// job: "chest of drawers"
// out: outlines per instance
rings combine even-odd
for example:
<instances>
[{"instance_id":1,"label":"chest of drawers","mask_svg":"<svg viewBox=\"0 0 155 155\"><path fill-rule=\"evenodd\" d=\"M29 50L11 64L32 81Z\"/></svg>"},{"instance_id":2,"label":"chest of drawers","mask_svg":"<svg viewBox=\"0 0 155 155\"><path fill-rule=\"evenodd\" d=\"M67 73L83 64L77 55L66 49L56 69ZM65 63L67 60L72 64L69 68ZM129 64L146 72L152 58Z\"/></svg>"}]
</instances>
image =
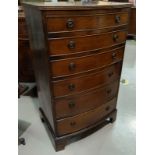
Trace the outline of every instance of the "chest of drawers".
<instances>
[{"instance_id":1,"label":"chest of drawers","mask_svg":"<svg viewBox=\"0 0 155 155\"><path fill-rule=\"evenodd\" d=\"M74 139L78 139L84 137L105 125L115 121L117 112L116 107L122 65L128 25L130 6L128 3L120 3L98 2L83 4L79 2L71 3L59 2L57 3L24 3L24 7L31 43L31 48L33 55L34 66L38 89L38 93L40 101L40 107L41 117L47 131L55 147L56 151L64 149L65 145Z\"/></svg>"}]
</instances>

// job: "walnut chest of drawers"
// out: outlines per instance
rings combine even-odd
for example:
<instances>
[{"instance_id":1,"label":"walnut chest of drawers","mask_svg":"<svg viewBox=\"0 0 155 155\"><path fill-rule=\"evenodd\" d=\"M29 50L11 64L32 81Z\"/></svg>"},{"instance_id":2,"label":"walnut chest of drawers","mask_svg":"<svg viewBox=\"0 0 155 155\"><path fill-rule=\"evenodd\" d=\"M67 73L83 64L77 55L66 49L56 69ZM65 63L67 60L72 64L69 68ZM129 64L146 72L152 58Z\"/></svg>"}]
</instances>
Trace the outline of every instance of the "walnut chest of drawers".
<instances>
[{"instance_id":1,"label":"walnut chest of drawers","mask_svg":"<svg viewBox=\"0 0 155 155\"><path fill-rule=\"evenodd\" d=\"M96 2L95 3L83 4L79 2L71 3L59 2L57 3L24 3L24 7L29 33L33 55L34 66L38 89L38 93L40 101L40 107L41 117L46 129L54 144L56 151L64 149L65 145L74 139L82 138L107 124L115 121L117 111L116 106L123 58L129 18L130 4L126 3Z\"/></svg>"}]
</instances>

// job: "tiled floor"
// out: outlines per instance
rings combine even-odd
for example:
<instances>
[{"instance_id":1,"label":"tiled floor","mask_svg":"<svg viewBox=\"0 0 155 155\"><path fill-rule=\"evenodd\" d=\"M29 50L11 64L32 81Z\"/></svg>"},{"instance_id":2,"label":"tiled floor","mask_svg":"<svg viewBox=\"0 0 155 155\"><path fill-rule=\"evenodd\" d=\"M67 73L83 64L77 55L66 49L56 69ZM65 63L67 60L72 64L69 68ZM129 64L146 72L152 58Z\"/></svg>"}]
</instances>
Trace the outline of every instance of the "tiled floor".
<instances>
[{"instance_id":1,"label":"tiled floor","mask_svg":"<svg viewBox=\"0 0 155 155\"><path fill-rule=\"evenodd\" d=\"M50 140L40 120L38 110L38 99L29 97L21 97L19 100L19 119L30 122L31 124L26 131L22 136L26 141L26 146L20 145L19 148L19 155L56 155L54 154L61 155L136 155L136 142L135 138L136 134L136 113L135 115L136 107L136 84L135 86L136 78L135 80L136 72L135 62L136 56L136 42L131 40L132 41L127 41L126 49L125 52L125 56L122 73L122 79L128 79L128 85L124 85L120 82L120 86L117 109L118 107L118 114L116 122L114 124L110 124L99 130L93 134L79 141L70 144L66 146L65 150L59 152L55 152Z\"/></svg>"}]
</instances>

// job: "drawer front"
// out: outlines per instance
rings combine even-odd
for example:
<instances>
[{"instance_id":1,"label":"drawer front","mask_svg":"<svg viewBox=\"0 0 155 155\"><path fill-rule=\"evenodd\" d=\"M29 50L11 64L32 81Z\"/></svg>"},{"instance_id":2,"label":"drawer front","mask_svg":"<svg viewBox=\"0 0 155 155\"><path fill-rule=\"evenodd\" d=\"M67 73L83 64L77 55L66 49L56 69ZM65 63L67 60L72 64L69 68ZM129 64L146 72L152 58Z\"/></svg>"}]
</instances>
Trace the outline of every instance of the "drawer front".
<instances>
[{"instance_id":1,"label":"drawer front","mask_svg":"<svg viewBox=\"0 0 155 155\"><path fill-rule=\"evenodd\" d=\"M107 27L112 27L117 26L124 25L128 23L128 12L123 12L125 13L118 13L100 14L96 15L92 16L92 15L75 16L69 15L71 16L52 17L48 17L46 18L47 24L47 31L50 32L67 31L83 30L92 29L101 29Z\"/></svg>"},{"instance_id":2,"label":"drawer front","mask_svg":"<svg viewBox=\"0 0 155 155\"><path fill-rule=\"evenodd\" d=\"M113 65L111 66L106 68L102 71L95 73L89 74L85 76L70 79L58 81L53 82L53 93L56 98L68 95L72 95L78 93L91 89L93 89L97 87L100 87L114 80L119 78L120 77L121 67L121 63L117 63L119 64Z\"/></svg>"},{"instance_id":3,"label":"drawer front","mask_svg":"<svg viewBox=\"0 0 155 155\"><path fill-rule=\"evenodd\" d=\"M56 101L55 100L55 104L56 118L58 119L62 118L76 115L90 110L100 106L104 104L110 100L115 96L117 96L118 89L119 83L119 81L115 81L117 82L112 83L94 91L88 92L90 93L83 94L79 96L75 96L66 98L64 99L60 99Z\"/></svg>"},{"instance_id":4,"label":"drawer front","mask_svg":"<svg viewBox=\"0 0 155 155\"><path fill-rule=\"evenodd\" d=\"M70 133L72 133L79 130L87 127L90 126L99 121L105 116L111 112L116 108L116 98L114 98L114 99L93 110L86 112L82 114L80 114L76 116L67 118L57 121L57 127L58 135L62 135Z\"/></svg>"},{"instance_id":5,"label":"drawer front","mask_svg":"<svg viewBox=\"0 0 155 155\"><path fill-rule=\"evenodd\" d=\"M107 65L117 62L123 59L124 49L124 47L120 47L122 48L115 49L105 53L104 51L102 54L102 49L99 54L94 54L87 56L79 57L68 59L63 59L51 62L51 74L53 78L56 77L66 76L79 73L98 68L100 68Z\"/></svg>"},{"instance_id":6,"label":"drawer front","mask_svg":"<svg viewBox=\"0 0 155 155\"><path fill-rule=\"evenodd\" d=\"M95 50L100 48L109 47L113 45L117 45L117 44L125 42L126 38L127 31L116 31L114 32L109 32L107 33L90 35L77 37L73 37L53 39L49 39L48 43L49 45L49 55L53 55L54 56L58 55L69 54L78 53L91 50Z\"/></svg>"}]
</instances>

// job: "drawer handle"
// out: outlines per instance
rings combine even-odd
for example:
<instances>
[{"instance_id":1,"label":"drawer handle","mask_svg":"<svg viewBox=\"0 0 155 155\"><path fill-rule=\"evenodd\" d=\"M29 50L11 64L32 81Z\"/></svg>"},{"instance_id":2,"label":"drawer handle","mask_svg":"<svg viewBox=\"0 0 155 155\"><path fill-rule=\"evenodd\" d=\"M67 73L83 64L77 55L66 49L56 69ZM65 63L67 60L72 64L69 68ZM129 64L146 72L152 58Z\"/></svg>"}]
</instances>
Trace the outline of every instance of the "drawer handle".
<instances>
[{"instance_id":1,"label":"drawer handle","mask_svg":"<svg viewBox=\"0 0 155 155\"><path fill-rule=\"evenodd\" d=\"M67 24L67 28L74 28L74 21L72 19L68 19Z\"/></svg>"},{"instance_id":2,"label":"drawer handle","mask_svg":"<svg viewBox=\"0 0 155 155\"><path fill-rule=\"evenodd\" d=\"M73 101L71 101L68 103L69 107L70 108L71 108L75 107L75 102Z\"/></svg>"},{"instance_id":3,"label":"drawer handle","mask_svg":"<svg viewBox=\"0 0 155 155\"><path fill-rule=\"evenodd\" d=\"M107 94L110 94L112 91L113 90L109 89L107 90Z\"/></svg>"},{"instance_id":4,"label":"drawer handle","mask_svg":"<svg viewBox=\"0 0 155 155\"><path fill-rule=\"evenodd\" d=\"M112 59L116 59L116 53L112 53Z\"/></svg>"},{"instance_id":5,"label":"drawer handle","mask_svg":"<svg viewBox=\"0 0 155 155\"><path fill-rule=\"evenodd\" d=\"M75 47L75 42L74 41L70 41L68 44L68 48L70 49L74 49Z\"/></svg>"},{"instance_id":6,"label":"drawer handle","mask_svg":"<svg viewBox=\"0 0 155 155\"><path fill-rule=\"evenodd\" d=\"M117 42L119 38L120 37L116 34L114 34L113 37L113 41Z\"/></svg>"},{"instance_id":7,"label":"drawer handle","mask_svg":"<svg viewBox=\"0 0 155 155\"><path fill-rule=\"evenodd\" d=\"M76 122L71 122L70 124L71 126L75 126L76 124Z\"/></svg>"},{"instance_id":8,"label":"drawer handle","mask_svg":"<svg viewBox=\"0 0 155 155\"><path fill-rule=\"evenodd\" d=\"M111 110L110 109L110 106L108 106L104 109L107 111Z\"/></svg>"},{"instance_id":9,"label":"drawer handle","mask_svg":"<svg viewBox=\"0 0 155 155\"><path fill-rule=\"evenodd\" d=\"M72 91L75 89L75 85L73 84L69 84L68 88L71 92Z\"/></svg>"},{"instance_id":10,"label":"drawer handle","mask_svg":"<svg viewBox=\"0 0 155 155\"><path fill-rule=\"evenodd\" d=\"M119 24L120 22L120 17L121 16L117 15L115 17L115 23Z\"/></svg>"},{"instance_id":11,"label":"drawer handle","mask_svg":"<svg viewBox=\"0 0 155 155\"><path fill-rule=\"evenodd\" d=\"M111 72L107 75L110 77L115 73Z\"/></svg>"},{"instance_id":12,"label":"drawer handle","mask_svg":"<svg viewBox=\"0 0 155 155\"><path fill-rule=\"evenodd\" d=\"M72 61L69 65L69 70L72 71L76 68L76 64L73 62Z\"/></svg>"}]
</instances>

